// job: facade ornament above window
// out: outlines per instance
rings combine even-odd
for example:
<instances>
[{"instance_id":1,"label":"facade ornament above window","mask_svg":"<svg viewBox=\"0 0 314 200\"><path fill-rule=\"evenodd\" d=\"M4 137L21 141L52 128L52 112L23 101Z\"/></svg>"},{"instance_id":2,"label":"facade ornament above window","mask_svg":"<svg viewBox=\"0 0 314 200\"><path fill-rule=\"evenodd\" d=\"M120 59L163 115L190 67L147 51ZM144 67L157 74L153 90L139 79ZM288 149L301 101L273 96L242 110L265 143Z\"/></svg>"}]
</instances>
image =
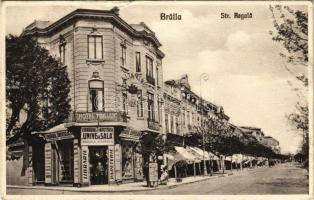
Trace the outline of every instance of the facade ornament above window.
<instances>
[{"instance_id":1,"label":"facade ornament above window","mask_svg":"<svg viewBox=\"0 0 314 200\"><path fill-rule=\"evenodd\" d=\"M94 71L92 75L92 78L95 79L99 79L100 78L99 73L98 71Z\"/></svg>"},{"instance_id":2,"label":"facade ornament above window","mask_svg":"<svg viewBox=\"0 0 314 200\"><path fill-rule=\"evenodd\" d=\"M121 46L126 47L126 44L127 42L125 38L120 44Z\"/></svg>"}]
</instances>

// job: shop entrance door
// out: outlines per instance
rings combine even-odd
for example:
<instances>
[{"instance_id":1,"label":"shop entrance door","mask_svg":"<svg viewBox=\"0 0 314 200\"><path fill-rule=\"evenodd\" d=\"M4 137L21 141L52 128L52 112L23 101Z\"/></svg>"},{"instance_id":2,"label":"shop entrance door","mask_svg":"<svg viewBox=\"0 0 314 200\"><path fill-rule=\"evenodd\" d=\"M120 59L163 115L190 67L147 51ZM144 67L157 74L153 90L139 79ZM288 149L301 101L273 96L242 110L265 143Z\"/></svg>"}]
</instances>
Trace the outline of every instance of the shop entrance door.
<instances>
[{"instance_id":1,"label":"shop entrance door","mask_svg":"<svg viewBox=\"0 0 314 200\"><path fill-rule=\"evenodd\" d=\"M108 164L107 160L108 156L108 147L106 146L92 146L94 147L89 147L89 151L90 173L90 181L92 185L108 184Z\"/></svg>"}]
</instances>

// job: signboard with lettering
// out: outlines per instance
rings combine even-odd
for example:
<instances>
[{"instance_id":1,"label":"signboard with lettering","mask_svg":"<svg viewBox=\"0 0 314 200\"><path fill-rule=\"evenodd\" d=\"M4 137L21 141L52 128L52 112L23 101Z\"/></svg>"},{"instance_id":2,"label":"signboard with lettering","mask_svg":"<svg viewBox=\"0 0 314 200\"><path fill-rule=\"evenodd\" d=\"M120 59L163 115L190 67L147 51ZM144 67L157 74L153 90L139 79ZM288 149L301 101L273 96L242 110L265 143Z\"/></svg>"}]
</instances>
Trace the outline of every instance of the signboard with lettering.
<instances>
[{"instance_id":1,"label":"signboard with lettering","mask_svg":"<svg viewBox=\"0 0 314 200\"><path fill-rule=\"evenodd\" d=\"M49 142L58 140L69 139L74 138L74 135L70 132L66 131L62 131L60 132L51 133L43 134L43 135L46 140L47 141Z\"/></svg>"},{"instance_id":2,"label":"signboard with lettering","mask_svg":"<svg viewBox=\"0 0 314 200\"><path fill-rule=\"evenodd\" d=\"M114 128L112 127L82 127L81 130L81 145L113 145L114 143Z\"/></svg>"},{"instance_id":3,"label":"signboard with lettering","mask_svg":"<svg viewBox=\"0 0 314 200\"><path fill-rule=\"evenodd\" d=\"M81 149L81 157L82 163L81 161L82 171L82 181L83 185L88 185L89 183L90 176L89 167L89 150L87 146L82 146Z\"/></svg>"},{"instance_id":4,"label":"signboard with lettering","mask_svg":"<svg viewBox=\"0 0 314 200\"><path fill-rule=\"evenodd\" d=\"M79 163L80 159L79 152L78 139L74 139L73 145L75 146L73 147L74 153L74 184L78 184L79 182L79 168L80 164Z\"/></svg>"},{"instance_id":5,"label":"signboard with lettering","mask_svg":"<svg viewBox=\"0 0 314 200\"><path fill-rule=\"evenodd\" d=\"M114 146L115 150L115 177L117 181L118 179L118 181L122 179L122 166L121 159L122 161L121 154L121 145L119 144L117 144Z\"/></svg>"},{"instance_id":6,"label":"signboard with lettering","mask_svg":"<svg viewBox=\"0 0 314 200\"><path fill-rule=\"evenodd\" d=\"M149 181L153 182L154 181L158 181L158 167L157 163L149 163Z\"/></svg>"},{"instance_id":7,"label":"signboard with lettering","mask_svg":"<svg viewBox=\"0 0 314 200\"><path fill-rule=\"evenodd\" d=\"M101 122L106 121L104 122L124 121L124 120L120 113L114 112L102 112L96 113L98 112L89 112L85 113L75 113L75 120L78 122Z\"/></svg>"},{"instance_id":8,"label":"signboard with lettering","mask_svg":"<svg viewBox=\"0 0 314 200\"><path fill-rule=\"evenodd\" d=\"M115 172L114 163L115 165L114 155L115 149L113 145L112 146L108 146L108 161L109 159L108 166L109 171L108 176L108 182L110 183L115 182Z\"/></svg>"},{"instance_id":9,"label":"signboard with lettering","mask_svg":"<svg viewBox=\"0 0 314 200\"><path fill-rule=\"evenodd\" d=\"M51 163L52 159L52 148L51 143L46 143L45 146L45 183L49 183L48 184L52 183L52 161Z\"/></svg>"}]
</instances>

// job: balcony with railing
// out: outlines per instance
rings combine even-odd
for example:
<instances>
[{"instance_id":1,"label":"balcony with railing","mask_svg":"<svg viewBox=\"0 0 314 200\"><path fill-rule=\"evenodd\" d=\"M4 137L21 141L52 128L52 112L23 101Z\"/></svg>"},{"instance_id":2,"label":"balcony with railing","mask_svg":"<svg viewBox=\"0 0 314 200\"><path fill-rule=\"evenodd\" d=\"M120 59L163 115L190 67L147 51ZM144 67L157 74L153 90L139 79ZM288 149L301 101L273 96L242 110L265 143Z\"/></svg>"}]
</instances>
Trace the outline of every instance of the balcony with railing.
<instances>
[{"instance_id":1,"label":"balcony with railing","mask_svg":"<svg viewBox=\"0 0 314 200\"><path fill-rule=\"evenodd\" d=\"M127 122L127 116L125 113L121 112L74 112L72 113L71 113L69 118L69 122L82 122L80 123L89 122Z\"/></svg>"}]
</instances>

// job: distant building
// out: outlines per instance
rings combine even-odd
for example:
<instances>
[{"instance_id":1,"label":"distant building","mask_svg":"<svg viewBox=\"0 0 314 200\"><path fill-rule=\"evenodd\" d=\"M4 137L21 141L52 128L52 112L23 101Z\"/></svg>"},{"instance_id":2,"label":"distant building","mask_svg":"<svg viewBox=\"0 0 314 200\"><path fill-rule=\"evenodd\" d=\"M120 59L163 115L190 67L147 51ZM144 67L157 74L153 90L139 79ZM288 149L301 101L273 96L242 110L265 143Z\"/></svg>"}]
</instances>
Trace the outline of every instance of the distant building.
<instances>
[{"instance_id":1,"label":"distant building","mask_svg":"<svg viewBox=\"0 0 314 200\"><path fill-rule=\"evenodd\" d=\"M272 149L275 153L279 154L281 150L280 148L280 144L279 141L270 136L265 136L262 141L263 144L268 147Z\"/></svg>"},{"instance_id":2,"label":"distant building","mask_svg":"<svg viewBox=\"0 0 314 200\"><path fill-rule=\"evenodd\" d=\"M257 140L257 141L261 142L264 136L264 135L263 131L259 128L253 127L241 126L240 128L244 133L249 134L256 138Z\"/></svg>"}]
</instances>

